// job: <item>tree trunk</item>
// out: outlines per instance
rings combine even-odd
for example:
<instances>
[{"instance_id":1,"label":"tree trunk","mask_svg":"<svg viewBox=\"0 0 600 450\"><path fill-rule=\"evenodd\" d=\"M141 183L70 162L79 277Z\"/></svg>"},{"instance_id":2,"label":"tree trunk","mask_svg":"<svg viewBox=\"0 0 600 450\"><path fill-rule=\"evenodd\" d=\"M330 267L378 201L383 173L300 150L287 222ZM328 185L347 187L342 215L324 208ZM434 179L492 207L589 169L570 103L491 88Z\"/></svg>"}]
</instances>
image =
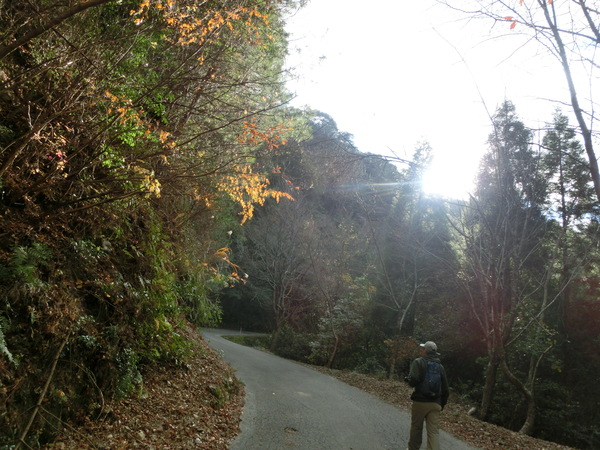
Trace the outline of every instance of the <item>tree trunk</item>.
<instances>
[{"instance_id":1,"label":"tree trunk","mask_svg":"<svg viewBox=\"0 0 600 450\"><path fill-rule=\"evenodd\" d=\"M415 275L413 289L409 300L407 305L406 305L402 314L399 313L397 324L397 332L398 336L405 335L411 335L414 328L414 322L416 303L417 291L419 286L417 281L418 279L417 272L415 266ZM408 323L410 320L410 326Z\"/></svg>"},{"instance_id":2,"label":"tree trunk","mask_svg":"<svg viewBox=\"0 0 600 450\"><path fill-rule=\"evenodd\" d=\"M491 406L496 382L498 366L497 356L491 356L486 369L484 390L477 417L482 420L485 420L488 414L490 406Z\"/></svg>"},{"instance_id":3,"label":"tree trunk","mask_svg":"<svg viewBox=\"0 0 600 450\"><path fill-rule=\"evenodd\" d=\"M564 43L560 34L559 28L552 18L545 1L540 3L544 12L545 17L550 29L552 32L555 40L560 62L567 81L568 88L570 93L572 109L579 125L584 142L584 146L588 157L590 171L596 195L596 203L600 202L600 172L593 144L592 133L586 122L583 111L579 103L578 92L575 86L570 65L570 61L567 55Z\"/></svg>"},{"instance_id":4,"label":"tree trunk","mask_svg":"<svg viewBox=\"0 0 600 450\"><path fill-rule=\"evenodd\" d=\"M279 339L281 328L279 325L276 325L276 329L275 329L271 338L270 346L269 350L273 353L275 349Z\"/></svg>"},{"instance_id":5,"label":"tree trunk","mask_svg":"<svg viewBox=\"0 0 600 450\"><path fill-rule=\"evenodd\" d=\"M335 340L332 352L326 366L328 368L332 368L333 364L334 361L338 351L340 342L340 338L336 335L335 336Z\"/></svg>"},{"instance_id":6,"label":"tree trunk","mask_svg":"<svg viewBox=\"0 0 600 450\"><path fill-rule=\"evenodd\" d=\"M281 296L279 296L276 290L274 290L272 300L274 316L275 316L275 329L272 336L269 349L272 352L274 352L278 342L282 326L283 326L282 314L283 306Z\"/></svg>"},{"instance_id":7,"label":"tree trunk","mask_svg":"<svg viewBox=\"0 0 600 450\"><path fill-rule=\"evenodd\" d=\"M525 421L519 431L520 435L521 434L531 435L534 431L536 411L536 404L535 397L532 395L527 398L527 413Z\"/></svg>"},{"instance_id":8,"label":"tree trunk","mask_svg":"<svg viewBox=\"0 0 600 450\"><path fill-rule=\"evenodd\" d=\"M388 377L388 379L393 379L396 369L395 370L396 364L396 357L394 353L391 358L390 367Z\"/></svg>"},{"instance_id":9,"label":"tree trunk","mask_svg":"<svg viewBox=\"0 0 600 450\"><path fill-rule=\"evenodd\" d=\"M507 379L512 384L521 392L527 403L527 418L518 433L529 435L532 434L535 425L536 405L535 398L532 390L528 389L520 380L513 375L508 366L506 360L506 356L502 355L500 364L503 372Z\"/></svg>"}]
</instances>

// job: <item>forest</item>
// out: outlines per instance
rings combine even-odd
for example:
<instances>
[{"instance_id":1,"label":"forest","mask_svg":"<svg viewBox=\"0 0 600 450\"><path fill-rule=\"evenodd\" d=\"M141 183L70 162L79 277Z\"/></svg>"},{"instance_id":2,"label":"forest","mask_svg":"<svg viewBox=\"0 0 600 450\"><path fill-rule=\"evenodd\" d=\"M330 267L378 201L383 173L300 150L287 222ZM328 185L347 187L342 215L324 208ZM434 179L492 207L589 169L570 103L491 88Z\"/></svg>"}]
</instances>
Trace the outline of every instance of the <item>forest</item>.
<instances>
[{"instance_id":1,"label":"forest","mask_svg":"<svg viewBox=\"0 0 600 450\"><path fill-rule=\"evenodd\" d=\"M578 102L573 124L568 104L556 110L543 129L532 129L518 116L518 106L505 99L491 116L489 136L473 192L468 198L450 200L425 194L419 182L431 162L433 149L425 142L416 145L410 162L361 151L327 112L291 108L284 67L287 44L285 16L302 2L258 0L80 0L0 1L0 448L34 447L50 442L61 424L95 416L105 399L139 395L145 366L185 364L189 346L179 329L185 322L200 327L224 326L269 332L271 352L308 363L385 377L403 377L418 341L437 341L453 392L475 404L478 418L519 432L579 448L600 447L597 374L600 369L600 236L598 198L600 183L592 129ZM581 2L583 11L595 18L598 13Z\"/></svg>"}]
</instances>

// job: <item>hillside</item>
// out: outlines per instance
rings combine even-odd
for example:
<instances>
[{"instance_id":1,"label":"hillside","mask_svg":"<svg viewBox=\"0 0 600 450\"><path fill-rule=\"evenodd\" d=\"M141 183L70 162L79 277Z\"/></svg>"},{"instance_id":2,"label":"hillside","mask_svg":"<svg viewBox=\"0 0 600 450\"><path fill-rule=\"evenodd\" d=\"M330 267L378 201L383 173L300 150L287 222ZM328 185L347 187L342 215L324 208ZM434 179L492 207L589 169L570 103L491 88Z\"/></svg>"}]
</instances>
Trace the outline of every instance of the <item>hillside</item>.
<instances>
[{"instance_id":1,"label":"hillside","mask_svg":"<svg viewBox=\"0 0 600 450\"><path fill-rule=\"evenodd\" d=\"M239 424L244 395L243 387L235 377L231 369L205 342L198 331L189 327L182 332L192 344L192 356L181 366L150 366L144 374L144 385L140 394L126 399L106 403L96 420L87 420L84 424L66 427L53 443L43 448L51 449L125 449L134 448L227 449L229 442L239 433Z\"/></svg>"}]
</instances>

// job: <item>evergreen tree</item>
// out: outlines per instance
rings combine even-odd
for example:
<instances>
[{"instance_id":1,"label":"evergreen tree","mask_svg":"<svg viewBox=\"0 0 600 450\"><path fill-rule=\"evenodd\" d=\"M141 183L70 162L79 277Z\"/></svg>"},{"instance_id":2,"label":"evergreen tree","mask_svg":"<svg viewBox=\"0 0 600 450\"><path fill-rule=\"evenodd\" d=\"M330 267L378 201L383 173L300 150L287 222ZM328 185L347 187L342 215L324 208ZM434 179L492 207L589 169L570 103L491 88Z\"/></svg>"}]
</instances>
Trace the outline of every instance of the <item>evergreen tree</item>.
<instances>
[{"instance_id":1,"label":"evergreen tree","mask_svg":"<svg viewBox=\"0 0 600 450\"><path fill-rule=\"evenodd\" d=\"M539 273L541 242L545 227L545 220L541 213L546 190L545 182L540 170L540 158L531 149L531 133L517 117L514 106L506 101L497 111L494 117L494 130L489 139L489 149L483 160L477 182L475 194L470 201L459 224L456 228L463 240L464 254L462 271L470 307L478 322L482 338L486 342L488 361L485 377L485 384L479 413L482 418L486 417L492 402L498 368L519 388L530 404L534 405L532 393L513 375L508 366L507 352L513 336L513 330L522 305L531 299L531 293L536 291L530 283L542 277ZM523 432L531 432L534 409L523 428Z\"/></svg>"}]
</instances>

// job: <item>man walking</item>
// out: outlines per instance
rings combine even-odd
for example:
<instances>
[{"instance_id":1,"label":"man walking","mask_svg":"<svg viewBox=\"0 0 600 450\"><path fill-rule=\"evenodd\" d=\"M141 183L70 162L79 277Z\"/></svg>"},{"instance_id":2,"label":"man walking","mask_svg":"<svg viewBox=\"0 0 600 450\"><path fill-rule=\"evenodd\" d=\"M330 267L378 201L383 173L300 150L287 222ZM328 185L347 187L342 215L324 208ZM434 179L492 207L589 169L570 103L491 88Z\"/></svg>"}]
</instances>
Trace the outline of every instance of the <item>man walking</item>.
<instances>
[{"instance_id":1,"label":"man walking","mask_svg":"<svg viewBox=\"0 0 600 450\"><path fill-rule=\"evenodd\" d=\"M411 396L412 401L411 426L408 450L419 450L422 442L423 425L426 421L427 439L427 450L439 450L439 426L440 414L447 402L449 394L446 373L440 362L437 346L434 342L428 341L421 345L421 356L417 358L411 363L409 376L405 378L409 385L415 389Z\"/></svg>"}]
</instances>

